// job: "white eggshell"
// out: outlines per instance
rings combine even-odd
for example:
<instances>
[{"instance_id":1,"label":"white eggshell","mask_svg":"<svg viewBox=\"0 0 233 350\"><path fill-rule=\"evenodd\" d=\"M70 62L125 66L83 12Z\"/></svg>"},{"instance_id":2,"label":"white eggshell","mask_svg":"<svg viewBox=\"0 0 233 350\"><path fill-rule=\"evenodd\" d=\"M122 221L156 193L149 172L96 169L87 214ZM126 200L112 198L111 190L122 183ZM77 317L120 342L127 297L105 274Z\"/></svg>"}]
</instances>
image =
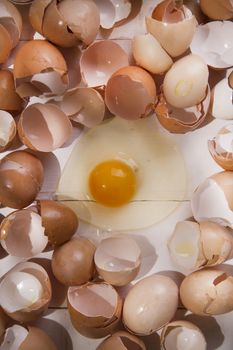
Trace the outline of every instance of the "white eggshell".
<instances>
[{"instance_id":1,"label":"white eggshell","mask_svg":"<svg viewBox=\"0 0 233 350\"><path fill-rule=\"evenodd\" d=\"M212 92L212 105L211 112L214 117L218 119L233 119L233 105L232 101L233 97L233 89L229 86L227 77L226 79L225 77L224 79L217 83L213 89Z\"/></svg>"}]
</instances>

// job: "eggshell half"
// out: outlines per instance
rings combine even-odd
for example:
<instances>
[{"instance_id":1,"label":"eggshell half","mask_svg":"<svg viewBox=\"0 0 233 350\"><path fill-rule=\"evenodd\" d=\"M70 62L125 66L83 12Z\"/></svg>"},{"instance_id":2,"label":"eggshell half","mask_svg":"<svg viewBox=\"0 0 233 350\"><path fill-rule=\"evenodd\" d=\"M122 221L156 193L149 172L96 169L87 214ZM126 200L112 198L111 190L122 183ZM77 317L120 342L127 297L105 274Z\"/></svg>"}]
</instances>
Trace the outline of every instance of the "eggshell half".
<instances>
[{"instance_id":1,"label":"eggshell half","mask_svg":"<svg viewBox=\"0 0 233 350\"><path fill-rule=\"evenodd\" d=\"M211 114L217 119L233 119L233 103L232 105L233 88L229 85L230 80L226 78L224 78L224 79L217 83L212 90L211 103Z\"/></svg>"},{"instance_id":2,"label":"eggshell half","mask_svg":"<svg viewBox=\"0 0 233 350\"><path fill-rule=\"evenodd\" d=\"M5 150L8 146L9 147L15 137L16 133L16 124L13 118L10 113L0 110L0 152Z\"/></svg>"},{"instance_id":3,"label":"eggshell half","mask_svg":"<svg viewBox=\"0 0 233 350\"><path fill-rule=\"evenodd\" d=\"M211 2L207 0L200 0L200 5L201 9L206 15L212 19L217 20L224 20L231 19L233 16L233 5L231 0L212 0Z\"/></svg>"},{"instance_id":4,"label":"eggshell half","mask_svg":"<svg viewBox=\"0 0 233 350\"><path fill-rule=\"evenodd\" d=\"M182 283L180 289L180 294L181 300L184 306L195 314L203 316L223 314L229 312L233 310L233 277L227 275L224 271L212 269L204 269L199 271L194 272L185 278Z\"/></svg>"},{"instance_id":5,"label":"eggshell half","mask_svg":"<svg viewBox=\"0 0 233 350\"><path fill-rule=\"evenodd\" d=\"M25 103L16 92L14 81L13 73L9 70L0 70L0 109L3 110L10 112L19 112L22 110Z\"/></svg>"},{"instance_id":6,"label":"eggshell half","mask_svg":"<svg viewBox=\"0 0 233 350\"><path fill-rule=\"evenodd\" d=\"M113 334L105 340L98 346L96 350L131 350L129 349L136 350L146 350L146 348L142 340L136 337L136 336L124 331L120 331Z\"/></svg>"},{"instance_id":7,"label":"eggshell half","mask_svg":"<svg viewBox=\"0 0 233 350\"><path fill-rule=\"evenodd\" d=\"M0 21L1 23L5 28L8 32L11 38L12 44L12 48L13 48L18 44L22 30L22 18L20 13L16 7L16 6L11 3L10 1L6 0L1 0L0 3Z\"/></svg>"},{"instance_id":8,"label":"eggshell half","mask_svg":"<svg viewBox=\"0 0 233 350\"><path fill-rule=\"evenodd\" d=\"M117 22L121 21L121 24L130 14L132 6L130 1L126 0L96 0L95 2L97 5L99 9L100 15L100 24L102 28L109 29L113 27Z\"/></svg>"}]
</instances>

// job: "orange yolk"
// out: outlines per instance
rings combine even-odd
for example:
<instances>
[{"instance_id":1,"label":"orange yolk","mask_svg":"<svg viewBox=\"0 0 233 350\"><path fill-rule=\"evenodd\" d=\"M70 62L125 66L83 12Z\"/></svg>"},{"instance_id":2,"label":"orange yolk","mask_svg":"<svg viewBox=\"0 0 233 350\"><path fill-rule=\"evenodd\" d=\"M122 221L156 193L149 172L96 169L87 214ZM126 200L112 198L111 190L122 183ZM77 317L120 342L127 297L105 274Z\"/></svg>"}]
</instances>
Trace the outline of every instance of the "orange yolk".
<instances>
[{"instance_id":1,"label":"orange yolk","mask_svg":"<svg viewBox=\"0 0 233 350\"><path fill-rule=\"evenodd\" d=\"M117 207L125 204L129 202L133 196L135 192L136 188L136 178L135 173L131 167L121 161L115 160L111 160L100 163L96 166L91 172L89 176L89 187L91 194L96 201L106 206L111 207Z\"/></svg>"}]
</instances>

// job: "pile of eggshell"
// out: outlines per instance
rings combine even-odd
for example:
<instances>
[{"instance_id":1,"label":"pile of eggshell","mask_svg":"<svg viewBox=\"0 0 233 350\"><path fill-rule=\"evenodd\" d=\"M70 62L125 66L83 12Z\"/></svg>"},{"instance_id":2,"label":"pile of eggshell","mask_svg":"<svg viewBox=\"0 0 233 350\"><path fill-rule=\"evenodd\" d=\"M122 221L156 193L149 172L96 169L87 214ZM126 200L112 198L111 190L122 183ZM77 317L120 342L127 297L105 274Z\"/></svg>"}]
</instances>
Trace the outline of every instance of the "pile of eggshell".
<instances>
[{"instance_id":1,"label":"pile of eggshell","mask_svg":"<svg viewBox=\"0 0 233 350\"><path fill-rule=\"evenodd\" d=\"M45 250L48 245L53 246L52 271L58 281L68 287L67 300L69 313L74 327L83 335L93 338L100 338L112 334L98 346L99 350L147 349L138 336L145 336L163 328L161 335L161 348L166 350L185 349L188 341L190 349L206 349L206 342L200 329L190 322L174 319L180 297L184 306L193 313L200 315L213 315L222 314L233 310L233 277L213 267L233 257L233 196L233 125L227 125L207 144L212 157L225 171L210 177L197 188L191 201L195 221L184 221L177 224L168 244L169 251L174 262L192 273L184 279L179 290L175 282L167 276L153 275L142 279L133 286L123 301L118 287L126 286L137 277L141 263L141 251L137 243L126 235L116 235L102 240L97 247L90 240L74 235L78 228L78 219L74 212L66 206L51 200L35 200L43 184L44 170L36 152L51 152L65 144L77 123L90 128L100 123L110 114L131 120L145 117L153 111L164 128L175 133L186 133L200 126L210 112L215 118L232 119L233 74L228 74L215 85L211 80L213 71L224 72L233 65L233 5L231 0L201 0L200 4L192 1L163 0L145 18L147 33L133 36L131 49L127 50L114 40L95 40L100 29L112 29L130 20L136 2L105 0L34 0L30 6L28 18L34 30L42 36L40 40L20 41L23 25L21 9L32 1L24 0L0 0L0 111L0 151L10 148L17 136L28 149L9 153L0 160L0 201L2 206L16 209L3 219L0 226L1 245L8 254L23 259L0 280L0 330L1 350L56 349L54 343L42 330L27 325L42 315L51 301L52 289L49 277L45 269L37 263L28 260ZM67 48L72 48L76 63L75 69L68 59ZM128 332L122 331L122 324ZM9 68L8 59L13 65Z\"/></svg>"}]
</instances>

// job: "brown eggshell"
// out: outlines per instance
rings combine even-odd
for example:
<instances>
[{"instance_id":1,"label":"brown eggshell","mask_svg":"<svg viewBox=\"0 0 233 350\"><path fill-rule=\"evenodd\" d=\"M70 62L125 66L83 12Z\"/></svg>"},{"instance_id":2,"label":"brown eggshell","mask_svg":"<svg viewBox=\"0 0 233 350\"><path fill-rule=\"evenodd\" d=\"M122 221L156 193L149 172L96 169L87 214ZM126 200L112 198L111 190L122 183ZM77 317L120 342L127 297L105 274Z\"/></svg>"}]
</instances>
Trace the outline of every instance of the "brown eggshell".
<instances>
[{"instance_id":1,"label":"brown eggshell","mask_svg":"<svg viewBox=\"0 0 233 350\"><path fill-rule=\"evenodd\" d=\"M186 277L183 281L180 288L180 294L181 300L184 306L195 314L205 316L210 315L214 315L223 314L229 312L233 310L233 277L227 275L224 271L213 269L204 269L199 271L194 272Z\"/></svg>"},{"instance_id":2,"label":"brown eggshell","mask_svg":"<svg viewBox=\"0 0 233 350\"><path fill-rule=\"evenodd\" d=\"M228 78L228 83L231 89L233 89L233 71L232 71Z\"/></svg>"},{"instance_id":3,"label":"brown eggshell","mask_svg":"<svg viewBox=\"0 0 233 350\"><path fill-rule=\"evenodd\" d=\"M45 229L45 233L48 237L49 243L56 246L62 244L71 239L71 238L77 230L79 222L77 216L73 210L61 203L55 201L49 200L38 200L37 203L38 211L42 218L42 224Z\"/></svg>"},{"instance_id":4,"label":"brown eggshell","mask_svg":"<svg viewBox=\"0 0 233 350\"><path fill-rule=\"evenodd\" d=\"M52 270L55 277L63 284L69 286L74 286L83 284L87 282L93 278L95 270L94 259L95 247L93 243L87 239L82 237L78 237L78 238L71 240L59 247L55 248L52 259Z\"/></svg>"},{"instance_id":5,"label":"brown eggshell","mask_svg":"<svg viewBox=\"0 0 233 350\"><path fill-rule=\"evenodd\" d=\"M29 332L26 338L21 345L19 349L20 350L32 350L32 346L34 350L57 350L57 348L55 344L51 338L46 333L46 332L39 328L35 327L30 327L29 325L28 330Z\"/></svg>"},{"instance_id":6,"label":"brown eggshell","mask_svg":"<svg viewBox=\"0 0 233 350\"><path fill-rule=\"evenodd\" d=\"M33 0L33 1L30 7L28 15L29 20L34 30L42 34L43 32L43 22L44 18L45 10L48 10L48 5L53 1L51 0L42 0L44 1L38 0ZM51 23L53 20L54 16L55 17L54 15L52 19L51 17Z\"/></svg>"},{"instance_id":7,"label":"brown eggshell","mask_svg":"<svg viewBox=\"0 0 233 350\"><path fill-rule=\"evenodd\" d=\"M25 207L32 203L40 190L43 182L43 168L42 164L39 159L35 156L25 151L16 151L7 155L1 159L0 164L0 201L2 205L12 207L10 208L20 209ZM25 184L27 185L25 189Z\"/></svg>"},{"instance_id":8,"label":"brown eggshell","mask_svg":"<svg viewBox=\"0 0 233 350\"><path fill-rule=\"evenodd\" d=\"M22 18L20 13L16 7L16 6L11 3L10 1L6 0L1 0L0 3L0 19L1 23L8 31L11 37L12 43L12 48L13 48L18 44L22 30Z\"/></svg>"},{"instance_id":9,"label":"brown eggshell","mask_svg":"<svg viewBox=\"0 0 233 350\"><path fill-rule=\"evenodd\" d=\"M6 317L2 309L1 307L0 310L0 340L5 331L6 327Z\"/></svg>"},{"instance_id":10,"label":"brown eggshell","mask_svg":"<svg viewBox=\"0 0 233 350\"><path fill-rule=\"evenodd\" d=\"M159 121L164 128L173 133L185 133L193 130L197 128L202 124L206 117L209 108L210 102L210 89L208 85L205 99L195 106L184 109L178 108L173 107L166 102L163 92L159 95L157 104L155 106L155 112ZM162 86L161 89L162 92Z\"/></svg>"},{"instance_id":11,"label":"brown eggshell","mask_svg":"<svg viewBox=\"0 0 233 350\"><path fill-rule=\"evenodd\" d=\"M210 18L216 20L224 20L231 19L233 16L233 5L231 1L232 0L212 0L211 2L208 0L200 0L200 5L201 9L205 15L206 15Z\"/></svg>"},{"instance_id":12,"label":"brown eggshell","mask_svg":"<svg viewBox=\"0 0 233 350\"><path fill-rule=\"evenodd\" d=\"M3 110L10 112L19 112L23 109L25 102L19 96L16 92L15 86L14 83L14 78L12 72L9 70L0 70L0 109Z\"/></svg>"},{"instance_id":13,"label":"brown eggshell","mask_svg":"<svg viewBox=\"0 0 233 350\"><path fill-rule=\"evenodd\" d=\"M129 349L138 350L146 350L145 343L137 337L136 336L124 331L120 331L113 334L105 340L98 346L96 350L131 350Z\"/></svg>"},{"instance_id":14,"label":"brown eggshell","mask_svg":"<svg viewBox=\"0 0 233 350\"><path fill-rule=\"evenodd\" d=\"M86 284L78 287L70 287L68 291L68 308L73 326L84 336L92 338L98 338L106 336L115 330L119 326L122 308L122 300L114 288L110 285L104 282L98 283L92 283L90 282ZM80 303L80 298L84 300Z\"/></svg>"},{"instance_id":15,"label":"brown eggshell","mask_svg":"<svg viewBox=\"0 0 233 350\"><path fill-rule=\"evenodd\" d=\"M13 43L12 42L10 35L3 25L1 23L0 26L0 64L4 63L7 59L9 55L12 48Z\"/></svg>"},{"instance_id":16,"label":"brown eggshell","mask_svg":"<svg viewBox=\"0 0 233 350\"><path fill-rule=\"evenodd\" d=\"M16 124L13 118L10 113L6 112L7 111L0 110L0 134L1 132L0 141L0 152L3 151L11 145L14 138L15 138L16 132Z\"/></svg>"},{"instance_id":17,"label":"brown eggshell","mask_svg":"<svg viewBox=\"0 0 233 350\"><path fill-rule=\"evenodd\" d=\"M21 140L26 146L33 150L44 152L49 152L54 150L62 146L69 138L71 134L72 130L72 125L69 119L61 109L55 105L51 104L46 104L36 103L27 107L22 113L19 120L18 125L18 133Z\"/></svg>"},{"instance_id":18,"label":"brown eggshell","mask_svg":"<svg viewBox=\"0 0 233 350\"><path fill-rule=\"evenodd\" d=\"M29 323L39 318L46 309L47 309L52 296L52 289L49 277L47 273L43 267L35 263L31 262L24 262L16 265L9 273L19 271L29 273L36 277L40 282L43 288L43 293L41 298L29 307L12 313L6 312L8 316L17 321L21 323Z\"/></svg>"}]
</instances>

